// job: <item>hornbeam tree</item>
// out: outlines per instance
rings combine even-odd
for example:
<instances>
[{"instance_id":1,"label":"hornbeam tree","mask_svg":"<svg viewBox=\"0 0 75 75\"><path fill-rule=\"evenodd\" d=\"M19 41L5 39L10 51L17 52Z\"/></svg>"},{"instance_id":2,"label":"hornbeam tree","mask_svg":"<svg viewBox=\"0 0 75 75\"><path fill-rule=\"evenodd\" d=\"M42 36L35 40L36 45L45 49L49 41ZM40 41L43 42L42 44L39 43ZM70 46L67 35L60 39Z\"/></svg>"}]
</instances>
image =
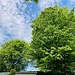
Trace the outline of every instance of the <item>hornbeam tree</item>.
<instances>
[{"instance_id":1,"label":"hornbeam tree","mask_svg":"<svg viewBox=\"0 0 75 75\"><path fill-rule=\"evenodd\" d=\"M35 19L34 20L32 25L31 26L33 30L32 31L32 37L31 46L33 50L32 49L33 54L32 52L33 59L35 59L36 63L36 67L41 71L47 72L51 72L52 74L59 75L64 75L68 74L69 75L73 75L69 73L75 69L75 62L74 64L75 60L75 18L74 9L72 10L70 10L67 8L66 7L62 8L56 5L57 6L46 8L44 9L39 16Z\"/></svg>"}]
</instances>

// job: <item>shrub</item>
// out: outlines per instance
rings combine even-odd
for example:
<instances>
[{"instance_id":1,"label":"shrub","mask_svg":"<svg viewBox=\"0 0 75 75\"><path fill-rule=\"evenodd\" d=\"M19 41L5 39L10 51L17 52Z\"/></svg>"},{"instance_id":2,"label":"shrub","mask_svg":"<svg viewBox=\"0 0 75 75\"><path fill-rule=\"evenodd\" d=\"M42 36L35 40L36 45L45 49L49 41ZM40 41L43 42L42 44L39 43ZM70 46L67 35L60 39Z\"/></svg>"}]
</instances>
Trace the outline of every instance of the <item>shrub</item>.
<instances>
[{"instance_id":1,"label":"shrub","mask_svg":"<svg viewBox=\"0 0 75 75\"><path fill-rule=\"evenodd\" d=\"M8 75L15 75L16 71L15 69L11 69L10 72L10 74Z\"/></svg>"}]
</instances>

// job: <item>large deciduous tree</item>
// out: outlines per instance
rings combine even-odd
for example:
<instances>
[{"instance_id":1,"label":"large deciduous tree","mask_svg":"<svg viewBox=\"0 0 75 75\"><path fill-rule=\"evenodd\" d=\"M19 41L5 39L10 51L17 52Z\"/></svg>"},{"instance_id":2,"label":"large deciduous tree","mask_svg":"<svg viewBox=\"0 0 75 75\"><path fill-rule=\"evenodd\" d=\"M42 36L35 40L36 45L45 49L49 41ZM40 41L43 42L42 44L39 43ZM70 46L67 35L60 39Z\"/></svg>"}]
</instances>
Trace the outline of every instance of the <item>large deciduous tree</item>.
<instances>
[{"instance_id":1,"label":"large deciduous tree","mask_svg":"<svg viewBox=\"0 0 75 75\"><path fill-rule=\"evenodd\" d=\"M47 8L42 11L40 15L34 20L32 25L30 26L33 28L32 33L32 37L31 46L33 49L33 57L36 61L36 64L39 70L42 71L46 72L50 72L57 75L59 74L62 75L66 75L66 74L70 75L70 73L73 69L74 71L75 65L74 67L75 63L74 65L75 59L75 18L74 9L70 10L69 10L65 7L63 8L59 7L56 5L57 6Z\"/></svg>"},{"instance_id":2,"label":"large deciduous tree","mask_svg":"<svg viewBox=\"0 0 75 75\"><path fill-rule=\"evenodd\" d=\"M0 72L8 72L12 69L15 69L17 71L25 70L26 67L28 63L28 59L27 56L29 49L29 45L25 42L21 40L15 39L17 40L12 40L4 43L1 47L0 52Z\"/></svg>"}]
</instances>

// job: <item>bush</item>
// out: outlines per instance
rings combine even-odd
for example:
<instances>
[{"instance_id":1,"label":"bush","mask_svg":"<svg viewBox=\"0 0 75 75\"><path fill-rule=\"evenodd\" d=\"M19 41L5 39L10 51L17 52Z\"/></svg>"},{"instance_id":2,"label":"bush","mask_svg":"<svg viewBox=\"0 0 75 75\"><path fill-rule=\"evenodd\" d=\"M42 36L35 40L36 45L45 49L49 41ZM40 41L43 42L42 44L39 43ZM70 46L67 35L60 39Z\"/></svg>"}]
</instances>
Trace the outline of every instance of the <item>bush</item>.
<instances>
[{"instance_id":1,"label":"bush","mask_svg":"<svg viewBox=\"0 0 75 75\"><path fill-rule=\"evenodd\" d=\"M15 75L16 71L15 69L11 69L10 72L10 74L8 75Z\"/></svg>"}]
</instances>

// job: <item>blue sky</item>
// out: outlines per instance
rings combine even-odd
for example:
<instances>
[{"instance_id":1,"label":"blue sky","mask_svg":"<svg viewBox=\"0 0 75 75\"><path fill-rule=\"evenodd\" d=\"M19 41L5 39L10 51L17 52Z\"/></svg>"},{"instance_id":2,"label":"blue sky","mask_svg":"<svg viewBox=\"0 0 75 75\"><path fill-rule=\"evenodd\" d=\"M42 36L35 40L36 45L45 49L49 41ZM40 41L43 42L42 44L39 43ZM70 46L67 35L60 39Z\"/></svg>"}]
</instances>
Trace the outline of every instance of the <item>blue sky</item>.
<instances>
[{"instance_id":1,"label":"blue sky","mask_svg":"<svg viewBox=\"0 0 75 75\"><path fill-rule=\"evenodd\" d=\"M30 42L31 38L31 32L32 30L30 26L32 22L32 20L40 14L40 10L41 12L44 8L55 5L56 4L57 4L62 7L67 6L69 8L73 8L75 4L75 0L39 0L38 4L36 4L33 2L25 2L25 0L0 0L0 44L4 43L4 42L9 40L18 38L19 39L25 40L26 42Z\"/></svg>"},{"instance_id":2,"label":"blue sky","mask_svg":"<svg viewBox=\"0 0 75 75\"><path fill-rule=\"evenodd\" d=\"M9 40L18 38L19 39L25 40L26 42L30 42L31 40L32 35L31 34L32 29L31 29L30 25L32 24L32 20L37 17L40 13L40 11L41 11L45 8L50 7L48 6L52 6L56 4L57 4L62 7L66 6L67 7L71 9L72 8L75 6L75 0L39 0L38 4L36 4L33 2L25 2L25 0L0 0L0 44L1 44Z\"/></svg>"}]
</instances>

